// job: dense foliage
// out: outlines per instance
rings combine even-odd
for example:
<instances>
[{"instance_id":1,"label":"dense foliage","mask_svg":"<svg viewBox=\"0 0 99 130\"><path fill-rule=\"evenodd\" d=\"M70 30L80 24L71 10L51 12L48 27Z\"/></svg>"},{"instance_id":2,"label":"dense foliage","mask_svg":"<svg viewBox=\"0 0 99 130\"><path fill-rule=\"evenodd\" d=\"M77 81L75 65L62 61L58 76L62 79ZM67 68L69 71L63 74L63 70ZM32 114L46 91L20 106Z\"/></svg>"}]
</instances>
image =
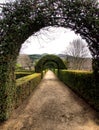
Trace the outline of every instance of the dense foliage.
<instances>
[{"instance_id":1,"label":"dense foliage","mask_svg":"<svg viewBox=\"0 0 99 130\"><path fill-rule=\"evenodd\" d=\"M66 69L66 67L64 63L58 56L54 55L45 55L47 56L43 56L37 63L35 67L35 71L38 72L44 71L43 70L48 68L48 69L52 68L57 69Z\"/></svg>"},{"instance_id":2,"label":"dense foliage","mask_svg":"<svg viewBox=\"0 0 99 130\"><path fill-rule=\"evenodd\" d=\"M13 107L14 101L13 103L13 98L15 95L16 88L15 85L15 80L14 71L17 57L19 53L22 43L30 36L41 29L41 28L49 26L57 26L68 27L75 31L75 32L80 34L88 43L89 48L93 57L93 69L95 73L95 74L99 72L99 32L98 34L99 28L99 10L97 2L92 0L40 0L16 0L15 2L11 3L2 4L0 7L2 7L2 11L0 14L0 120L4 120L7 119L12 111Z\"/></svg>"},{"instance_id":3,"label":"dense foliage","mask_svg":"<svg viewBox=\"0 0 99 130\"><path fill-rule=\"evenodd\" d=\"M59 78L74 91L80 95L82 97L91 105L97 110L99 111L99 82L97 81L96 80L93 74L91 73L93 72L83 71L76 71L70 70L72 71L68 70L60 70L60 73ZM56 73L57 75L57 70Z\"/></svg>"}]
</instances>

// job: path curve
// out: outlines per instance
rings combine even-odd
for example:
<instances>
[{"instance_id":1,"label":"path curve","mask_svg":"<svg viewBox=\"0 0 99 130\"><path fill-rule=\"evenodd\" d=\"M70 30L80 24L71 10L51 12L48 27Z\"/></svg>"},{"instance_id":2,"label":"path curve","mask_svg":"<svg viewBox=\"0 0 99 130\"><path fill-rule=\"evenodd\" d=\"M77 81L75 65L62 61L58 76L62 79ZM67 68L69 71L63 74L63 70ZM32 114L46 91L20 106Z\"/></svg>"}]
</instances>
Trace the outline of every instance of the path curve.
<instances>
[{"instance_id":1,"label":"path curve","mask_svg":"<svg viewBox=\"0 0 99 130\"><path fill-rule=\"evenodd\" d=\"M91 108L80 98L71 91L70 89L57 79L57 77L50 71L48 71L44 78L39 85L34 91L30 97L16 110L13 113L13 114L9 120L4 123L0 126L0 130L99 130L99 121L97 117L97 113Z\"/></svg>"}]
</instances>

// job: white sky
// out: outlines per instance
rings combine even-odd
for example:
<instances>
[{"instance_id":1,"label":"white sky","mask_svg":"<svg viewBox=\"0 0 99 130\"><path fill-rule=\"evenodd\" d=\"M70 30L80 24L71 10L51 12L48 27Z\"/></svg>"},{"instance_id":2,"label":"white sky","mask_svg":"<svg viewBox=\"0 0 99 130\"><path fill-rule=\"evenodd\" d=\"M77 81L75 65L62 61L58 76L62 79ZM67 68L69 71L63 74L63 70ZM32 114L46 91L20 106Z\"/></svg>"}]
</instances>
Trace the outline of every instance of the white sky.
<instances>
[{"instance_id":1,"label":"white sky","mask_svg":"<svg viewBox=\"0 0 99 130\"><path fill-rule=\"evenodd\" d=\"M77 35L72 31L69 30L71 29L67 29L59 27L58 28L54 27L50 27L47 32L46 30L44 30L46 31L42 30L39 32L41 33L36 36L31 36L23 45L21 49L21 53L20 51L21 55L22 53L29 54L40 54L44 53L55 54L63 53L68 45L70 44L68 43L72 41L72 40L77 38L81 36Z\"/></svg>"}]
</instances>

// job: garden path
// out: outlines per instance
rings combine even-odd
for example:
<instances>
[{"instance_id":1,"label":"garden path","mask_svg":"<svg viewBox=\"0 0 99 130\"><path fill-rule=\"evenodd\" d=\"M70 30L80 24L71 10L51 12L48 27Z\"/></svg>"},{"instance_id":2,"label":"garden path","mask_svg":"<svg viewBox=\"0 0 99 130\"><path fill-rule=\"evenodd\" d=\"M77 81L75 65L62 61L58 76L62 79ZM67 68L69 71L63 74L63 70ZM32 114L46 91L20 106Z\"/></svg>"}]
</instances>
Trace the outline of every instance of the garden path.
<instances>
[{"instance_id":1,"label":"garden path","mask_svg":"<svg viewBox=\"0 0 99 130\"><path fill-rule=\"evenodd\" d=\"M65 85L55 76L53 72L49 71L48 71L41 82L31 95L19 108L14 111L10 119L4 123L0 125L0 130L99 130L99 122L97 113L91 108L80 98Z\"/></svg>"}]
</instances>

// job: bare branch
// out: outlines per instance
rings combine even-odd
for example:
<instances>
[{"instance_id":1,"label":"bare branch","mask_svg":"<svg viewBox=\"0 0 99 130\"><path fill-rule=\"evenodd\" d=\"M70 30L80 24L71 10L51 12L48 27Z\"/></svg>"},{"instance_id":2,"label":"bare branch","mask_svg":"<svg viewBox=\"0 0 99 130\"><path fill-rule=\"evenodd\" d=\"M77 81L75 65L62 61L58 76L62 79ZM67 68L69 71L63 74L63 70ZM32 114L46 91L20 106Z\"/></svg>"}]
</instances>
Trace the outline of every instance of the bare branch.
<instances>
[{"instance_id":1,"label":"bare branch","mask_svg":"<svg viewBox=\"0 0 99 130\"><path fill-rule=\"evenodd\" d=\"M68 47L66 48L65 53L65 54L69 56L71 60L70 61L71 66L70 64L71 68L72 69L81 69L83 65L86 60L86 57L90 56L89 55L89 51L87 45L84 41L80 39L75 39L77 40L73 40L72 43L71 41Z\"/></svg>"}]
</instances>

